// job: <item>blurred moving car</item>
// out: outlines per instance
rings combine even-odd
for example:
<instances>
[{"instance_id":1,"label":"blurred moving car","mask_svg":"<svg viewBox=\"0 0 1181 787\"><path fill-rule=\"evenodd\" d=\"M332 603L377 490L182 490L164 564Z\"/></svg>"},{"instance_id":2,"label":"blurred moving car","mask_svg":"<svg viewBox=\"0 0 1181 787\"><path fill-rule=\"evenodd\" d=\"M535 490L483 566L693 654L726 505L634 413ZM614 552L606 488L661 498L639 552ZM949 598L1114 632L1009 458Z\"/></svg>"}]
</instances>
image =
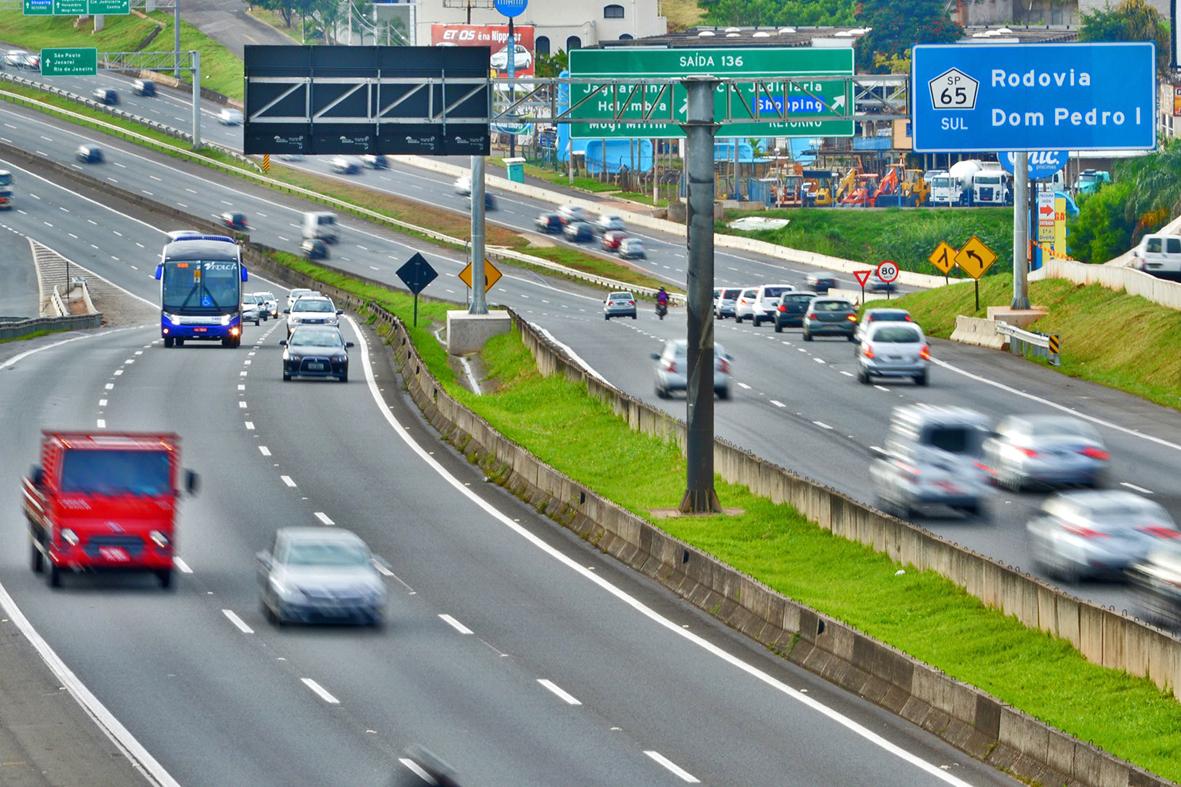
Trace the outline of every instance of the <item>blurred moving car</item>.
<instances>
[{"instance_id":1,"label":"blurred moving car","mask_svg":"<svg viewBox=\"0 0 1181 787\"><path fill-rule=\"evenodd\" d=\"M284 311L288 314L287 323L287 334L289 339L295 329L303 325L318 325L339 326L339 318L343 311L336 308L330 298L320 295L306 295L297 299L290 309Z\"/></svg>"},{"instance_id":2,"label":"blurred moving car","mask_svg":"<svg viewBox=\"0 0 1181 787\"><path fill-rule=\"evenodd\" d=\"M376 170L383 170L389 168L389 161L386 155L380 154L366 154L360 156L360 161L365 167Z\"/></svg>"},{"instance_id":3,"label":"blurred moving car","mask_svg":"<svg viewBox=\"0 0 1181 787\"><path fill-rule=\"evenodd\" d=\"M302 237L307 238L316 238L321 239L327 243L336 243L339 237L337 218L334 213L327 211L308 211L303 213Z\"/></svg>"},{"instance_id":4,"label":"blurred moving car","mask_svg":"<svg viewBox=\"0 0 1181 787\"><path fill-rule=\"evenodd\" d=\"M958 407L935 407L921 404L894 408L884 447L875 450L875 459L871 462L870 473L876 496L883 508L907 519L929 506L944 506L971 516L984 516L989 476L982 462L982 445L990 433L985 415L969 409Z\"/></svg>"},{"instance_id":5,"label":"blurred moving car","mask_svg":"<svg viewBox=\"0 0 1181 787\"><path fill-rule=\"evenodd\" d=\"M311 622L358 621L378 626L383 622L387 598L386 588L375 566L375 559L363 541L350 531L336 528L288 527L277 530L271 549L256 556L263 612L271 622L281 625L289 621Z\"/></svg>"},{"instance_id":6,"label":"blurred moving car","mask_svg":"<svg viewBox=\"0 0 1181 787\"><path fill-rule=\"evenodd\" d=\"M83 163L102 163L105 159L102 151L98 146L83 144L76 151L75 158Z\"/></svg>"},{"instance_id":7,"label":"blurred moving car","mask_svg":"<svg viewBox=\"0 0 1181 787\"><path fill-rule=\"evenodd\" d=\"M1063 581L1074 582L1085 577L1121 579L1126 568L1144 559L1158 546L1174 542L1181 537L1181 533L1167 511L1158 503L1124 490L1087 490L1059 493L1048 498L1026 526L1030 552L1035 563L1050 575Z\"/></svg>"},{"instance_id":8,"label":"blurred moving car","mask_svg":"<svg viewBox=\"0 0 1181 787\"><path fill-rule=\"evenodd\" d=\"M604 301L604 319L608 320L612 317L626 317L637 318L637 307L635 297L631 292L622 291L610 293Z\"/></svg>"},{"instance_id":9,"label":"blurred moving car","mask_svg":"<svg viewBox=\"0 0 1181 787\"><path fill-rule=\"evenodd\" d=\"M1103 485L1107 472L1110 456L1097 431L1089 424L1077 418L1061 415L1025 415L1007 417L998 424L994 434L984 445L986 461L997 484L1018 492L1030 485L1069 485L1076 484L1098 487Z\"/></svg>"},{"instance_id":10,"label":"blurred moving car","mask_svg":"<svg viewBox=\"0 0 1181 787\"><path fill-rule=\"evenodd\" d=\"M362 168L360 162L355 158L343 156L338 156L330 159L330 168L334 173L350 175L360 173Z\"/></svg>"},{"instance_id":11,"label":"blurred moving car","mask_svg":"<svg viewBox=\"0 0 1181 787\"><path fill-rule=\"evenodd\" d=\"M1173 539L1152 547L1145 558L1130 565L1126 571L1127 578L1136 594L1140 607L1150 621L1157 621L1174 627L1181 623L1181 541Z\"/></svg>"},{"instance_id":12,"label":"blurred moving car","mask_svg":"<svg viewBox=\"0 0 1181 787\"><path fill-rule=\"evenodd\" d=\"M874 323L883 321L902 322L913 322L911 315L905 309L889 308L875 308L866 310L862 315L856 334L856 340L861 341L862 334Z\"/></svg>"},{"instance_id":13,"label":"blurred moving car","mask_svg":"<svg viewBox=\"0 0 1181 787\"><path fill-rule=\"evenodd\" d=\"M471 178L469 174L462 174L457 176L453 183L453 189L457 194L465 196L470 196L471 192Z\"/></svg>"},{"instance_id":14,"label":"blurred moving car","mask_svg":"<svg viewBox=\"0 0 1181 787\"><path fill-rule=\"evenodd\" d=\"M910 378L919 386L928 385L928 369L930 361L930 351L921 329L913 323L900 323L880 322L872 325L863 333L857 354L859 383L869 384L873 377Z\"/></svg>"},{"instance_id":15,"label":"blurred moving car","mask_svg":"<svg viewBox=\"0 0 1181 787\"><path fill-rule=\"evenodd\" d=\"M278 300L272 292L268 291L260 291L256 293L262 300L267 318L273 318L277 317L279 313L278 304Z\"/></svg>"},{"instance_id":16,"label":"blurred moving car","mask_svg":"<svg viewBox=\"0 0 1181 787\"><path fill-rule=\"evenodd\" d=\"M650 356L657 361L655 391L658 398L667 399L675 391L687 391L688 362L687 357L687 339L667 340L661 353L654 353ZM714 343L714 391L720 400L729 400L731 396L731 357L720 343Z\"/></svg>"},{"instance_id":17,"label":"blurred moving car","mask_svg":"<svg viewBox=\"0 0 1181 787\"><path fill-rule=\"evenodd\" d=\"M557 211L564 224L575 222L590 222L593 218L590 212L583 207L571 204L566 204L559 207Z\"/></svg>"},{"instance_id":18,"label":"blurred moving car","mask_svg":"<svg viewBox=\"0 0 1181 787\"><path fill-rule=\"evenodd\" d=\"M221 214L221 221L224 226L233 231L244 232L249 230L246 214L240 212L225 212Z\"/></svg>"},{"instance_id":19,"label":"blurred moving car","mask_svg":"<svg viewBox=\"0 0 1181 787\"><path fill-rule=\"evenodd\" d=\"M839 287L839 281L835 276L817 273L807 274L806 283L816 294L826 294L830 289Z\"/></svg>"},{"instance_id":20,"label":"blurred moving car","mask_svg":"<svg viewBox=\"0 0 1181 787\"><path fill-rule=\"evenodd\" d=\"M728 316L734 318L736 301L741 292L741 288L726 287L721 289L715 304L715 317L719 319L723 319Z\"/></svg>"},{"instance_id":21,"label":"blurred moving car","mask_svg":"<svg viewBox=\"0 0 1181 787\"><path fill-rule=\"evenodd\" d=\"M114 89L98 87L92 91L92 97L97 101L105 105L116 105L120 104L118 92Z\"/></svg>"},{"instance_id":22,"label":"blurred moving car","mask_svg":"<svg viewBox=\"0 0 1181 787\"><path fill-rule=\"evenodd\" d=\"M774 318L775 332L781 332L786 327L801 327L804 322L804 317L812 301L818 296L816 292L796 291L783 294L780 298Z\"/></svg>"},{"instance_id":23,"label":"blurred moving car","mask_svg":"<svg viewBox=\"0 0 1181 787\"><path fill-rule=\"evenodd\" d=\"M627 237L625 232L621 230L608 230L601 235L600 242L601 248L607 251L618 251L623 240Z\"/></svg>"},{"instance_id":24,"label":"blurred moving car","mask_svg":"<svg viewBox=\"0 0 1181 787\"><path fill-rule=\"evenodd\" d=\"M573 221L567 223L564 228L563 233L566 240L575 243L581 243L593 241L595 234L592 225L584 221Z\"/></svg>"},{"instance_id":25,"label":"blurred moving car","mask_svg":"<svg viewBox=\"0 0 1181 787\"><path fill-rule=\"evenodd\" d=\"M242 304L241 319L243 323L252 322L257 326L262 321L262 301L257 295L251 294L244 294L242 297Z\"/></svg>"},{"instance_id":26,"label":"blurred moving car","mask_svg":"<svg viewBox=\"0 0 1181 787\"><path fill-rule=\"evenodd\" d=\"M484 193L484 200L485 210L497 210L497 202L494 194L486 190ZM471 198L471 193L467 195L470 204Z\"/></svg>"},{"instance_id":27,"label":"blurred moving car","mask_svg":"<svg viewBox=\"0 0 1181 787\"><path fill-rule=\"evenodd\" d=\"M548 234L555 234L562 231L564 224L560 215L555 212L542 212L535 220L535 226L538 231Z\"/></svg>"},{"instance_id":28,"label":"blurred moving car","mask_svg":"<svg viewBox=\"0 0 1181 787\"><path fill-rule=\"evenodd\" d=\"M1181 236L1152 233L1144 236L1133 252L1132 266L1138 270L1153 275L1166 278L1175 278L1181 275Z\"/></svg>"},{"instance_id":29,"label":"blurred moving car","mask_svg":"<svg viewBox=\"0 0 1181 787\"><path fill-rule=\"evenodd\" d=\"M341 382L348 382L349 359L347 349L353 347L353 342L345 342L337 326L301 325L291 332L288 339L279 343L285 347L282 359L282 379L289 382L293 377L316 377L321 378L334 377Z\"/></svg>"},{"instance_id":30,"label":"blurred moving car","mask_svg":"<svg viewBox=\"0 0 1181 787\"><path fill-rule=\"evenodd\" d=\"M137 79L132 82L132 91L135 95L147 97L152 97L157 95L157 88L155 83L151 80Z\"/></svg>"},{"instance_id":31,"label":"blurred moving car","mask_svg":"<svg viewBox=\"0 0 1181 787\"><path fill-rule=\"evenodd\" d=\"M758 327L765 321L774 321L780 297L785 293L794 291L795 287L791 285L780 284L778 285L763 285L757 288L751 316L754 326Z\"/></svg>"},{"instance_id":32,"label":"blurred moving car","mask_svg":"<svg viewBox=\"0 0 1181 787\"><path fill-rule=\"evenodd\" d=\"M301 251L306 258L310 260L325 259L329 258L329 252L328 247L324 240L319 238L306 238L301 243Z\"/></svg>"},{"instance_id":33,"label":"blurred moving car","mask_svg":"<svg viewBox=\"0 0 1181 787\"><path fill-rule=\"evenodd\" d=\"M41 63L41 57L39 53L29 53L24 56L23 61L23 67L35 71L40 71Z\"/></svg>"},{"instance_id":34,"label":"blurred moving car","mask_svg":"<svg viewBox=\"0 0 1181 787\"><path fill-rule=\"evenodd\" d=\"M802 321L802 339L808 343L816 336L843 336L849 341L854 341L857 324L856 306L844 299L819 297L811 301Z\"/></svg>"},{"instance_id":35,"label":"blurred moving car","mask_svg":"<svg viewBox=\"0 0 1181 787\"><path fill-rule=\"evenodd\" d=\"M741 290L735 302L735 310L734 317L736 322L741 323L745 319L753 319L758 291L757 287L746 288Z\"/></svg>"},{"instance_id":36,"label":"blurred moving car","mask_svg":"<svg viewBox=\"0 0 1181 787\"><path fill-rule=\"evenodd\" d=\"M641 239L634 237L628 237L621 240L618 250L619 256L623 259L641 259L646 258L646 251Z\"/></svg>"},{"instance_id":37,"label":"blurred moving car","mask_svg":"<svg viewBox=\"0 0 1181 787\"><path fill-rule=\"evenodd\" d=\"M887 282L879 277L877 269L872 270L866 284L865 289L870 292L886 292L891 293L897 290L896 282Z\"/></svg>"},{"instance_id":38,"label":"blurred moving car","mask_svg":"<svg viewBox=\"0 0 1181 787\"><path fill-rule=\"evenodd\" d=\"M302 297L310 295L320 295L321 293L315 290L304 288L292 288L288 293L285 309L291 309L296 301Z\"/></svg>"},{"instance_id":39,"label":"blurred moving car","mask_svg":"<svg viewBox=\"0 0 1181 787\"><path fill-rule=\"evenodd\" d=\"M595 223L596 229L601 232L611 231L609 230L626 231L626 224L620 215L604 213L599 216Z\"/></svg>"},{"instance_id":40,"label":"blurred moving car","mask_svg":"<svg viewBox=\"0 0 1181 787\"><path fill-rule=\"evenodd\" d=\"M20 68L25 66L25 57L29 54L23 50L14 49L5 51L3 64L7 67Z\"/></svg>"},{"instance_id":41,"label":"blurred moving car","mask_svg":"<svg viewBox=\"0 0 1181 787\"><path fill-rule=\"evenodd\" d=\"M12 209L14 206L15 193L14 182L14 178L11 172L7 170L0 170L0 209Z\"/></svg>"},{"instance_id":42,"label":"blurred moving car","mask_svg":"<svg viewBox=\"0 0 1181 787\"><path fill-rule=\"evenodd\" d=\"M219 111L217 118L220 125L233 126L241 125L243 121L243 116L240 110L232 108L224 108Z\"/></svg>"}]
</instances>

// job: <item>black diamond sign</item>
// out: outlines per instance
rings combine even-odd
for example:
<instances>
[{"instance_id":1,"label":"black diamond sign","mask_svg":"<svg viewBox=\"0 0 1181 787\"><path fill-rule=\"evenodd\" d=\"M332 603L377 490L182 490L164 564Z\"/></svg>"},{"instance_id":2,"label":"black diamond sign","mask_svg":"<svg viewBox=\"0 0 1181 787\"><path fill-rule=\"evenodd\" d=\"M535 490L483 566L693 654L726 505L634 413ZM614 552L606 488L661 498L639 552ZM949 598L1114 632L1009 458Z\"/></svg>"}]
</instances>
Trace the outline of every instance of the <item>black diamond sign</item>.
<instances>
[{"instance_id":1,"label":"black diamond sign","mask_svg":"<svg viewBox=\"0 0 1181 787\"><path fill-rule=\"evenodd\" d=\"M418 295L439 275L421 254L415 253L406 263L397 270L397 274L413 294Z\"/></svg>"}]
</instances>

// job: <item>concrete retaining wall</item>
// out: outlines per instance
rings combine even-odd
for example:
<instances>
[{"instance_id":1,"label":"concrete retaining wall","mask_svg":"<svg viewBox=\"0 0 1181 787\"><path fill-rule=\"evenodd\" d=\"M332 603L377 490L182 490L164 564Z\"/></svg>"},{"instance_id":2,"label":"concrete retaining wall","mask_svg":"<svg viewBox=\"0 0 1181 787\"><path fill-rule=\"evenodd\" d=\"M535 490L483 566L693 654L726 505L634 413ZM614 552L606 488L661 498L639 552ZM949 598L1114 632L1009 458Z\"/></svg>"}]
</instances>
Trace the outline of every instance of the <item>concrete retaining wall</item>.
<instances>
[{"instance_id":1,"label":"concrete retaining wall","mask_svg":"<svg viewBox=\"0 0 1181 787\"><path fill-rule=\"evenodd\" d=\"M996 332L996 321L984 318L976 318L959 315L956 319L956 326L950 337L951 340L967 344L995 349L1004 349L1007 343L1006 337Z\"/></svg>"},{"instance_id":2,"label":"concrete retaining wall","mask_svg":"<svg viewBox=\"0 0 1181 787\"><path fill-rule=\"evenodd\" d=\"M16 339L23 338L39 331L66 331L91 329L100 327L102 319L101 313L85 315L37 318L0 323L0 339Z\"/></svg>"},{"instance_id":3,"label":"concrete retaining wall","mask_svg":"<svg viewBox=\"0 0 1181 787\"><path fill-rule=\"evenodd\" d=\"M1107 265L1093 265L1065 260L1051 260L1045 263L1037 278L1053 278L1065 279L1080 284L1098 284L1109 289L1125 291L1129 294L1143 297L1153 302L1172 309L1181 309L1181 283L1158 278L1132 268Z\"/></svg>"}]
</instances>

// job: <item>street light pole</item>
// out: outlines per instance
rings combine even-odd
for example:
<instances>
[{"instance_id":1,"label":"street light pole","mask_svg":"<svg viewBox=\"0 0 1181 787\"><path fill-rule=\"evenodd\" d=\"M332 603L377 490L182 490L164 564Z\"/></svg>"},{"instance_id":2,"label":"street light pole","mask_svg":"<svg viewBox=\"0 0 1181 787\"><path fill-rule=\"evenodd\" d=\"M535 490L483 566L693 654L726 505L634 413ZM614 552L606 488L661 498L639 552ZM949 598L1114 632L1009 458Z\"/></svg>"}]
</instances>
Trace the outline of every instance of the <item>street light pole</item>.
<instances>
[{"instance_id":1,"label":"street light pole","mask_svg":"<svg viewBox=\"0 0 1181 787\"><path fill-rule=\"evenodd\" d=\"M181 25L180 8L180 0L174 0L174 77L179 81L180 75L180 29Z\"/></svg>"},{"instance_id":2,"label":"street light pole","mask_svg":"<svg viewBox=\"0 0 1181 787\"><path fill-rule=\"evenodd\" d=\"M715 189L714 139L717 126L714 120L714 90L719 80L708 76L689 76L684 81L688 96L687 121L682 127L686 133L686 162L688 178L687 231L688 248L687 307L688 319L687 342L687 487L679 508L682 513L716 513L722 510L714 488L714 321L712 315L712 290L714 278L714 207Z\"/></svg>"},{"instance_id":3,"label":"street light pole","mask_svg":"<svg viewBox=\"0 0 1181 787\"><path fill-rule=\"evenodd\" d=\"M470 186L471 204L471 236L472 296L469 313L475 315L482 315L488 312L485 295L484 258L485 250L485 181L484 175L485 163L484 156L472 155L471 160L471 182Z\"/></svg>"},{"instance_id":4,"label":"street light pole","mask_svg":"<svg viewBox=\"0 0 1181 787\"><path fill-rule=\"evenodd\" d=\"M1019 152L1014 154L1014 199L1013 216L1014 222L1013 245L1013 290L1012 309L1030 309L1028 294L1028 268L1027 259L1029 232L1029 187L1028 152Z\"/></svg>"}]
</instances>

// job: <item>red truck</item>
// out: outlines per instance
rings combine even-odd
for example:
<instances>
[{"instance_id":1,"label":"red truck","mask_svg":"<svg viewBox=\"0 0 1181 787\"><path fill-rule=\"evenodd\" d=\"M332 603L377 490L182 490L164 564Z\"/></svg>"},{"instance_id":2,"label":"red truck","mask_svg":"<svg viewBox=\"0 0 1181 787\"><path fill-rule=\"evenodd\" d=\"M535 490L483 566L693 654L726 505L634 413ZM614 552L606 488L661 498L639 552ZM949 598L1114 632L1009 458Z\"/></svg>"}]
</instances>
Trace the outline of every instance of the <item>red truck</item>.
<instances>
[{"instance_id":1,"label":"red truck","mask_svg":"<svg viewBox=\"0 0 1181 787\"><path fill-rule=\"evenodd\" d=\"M179 468L179 436L169 433L73 432L44 430L40 461L22 481L23 505L31 540L31 568L36 573L47 572L50 587L60 587L63 571L138 570L154 572L163 588L171 587L179 493L178 482L183 475L186 493L195 494L199 482L196 473Z\"/></svg>"}]
</instances>

